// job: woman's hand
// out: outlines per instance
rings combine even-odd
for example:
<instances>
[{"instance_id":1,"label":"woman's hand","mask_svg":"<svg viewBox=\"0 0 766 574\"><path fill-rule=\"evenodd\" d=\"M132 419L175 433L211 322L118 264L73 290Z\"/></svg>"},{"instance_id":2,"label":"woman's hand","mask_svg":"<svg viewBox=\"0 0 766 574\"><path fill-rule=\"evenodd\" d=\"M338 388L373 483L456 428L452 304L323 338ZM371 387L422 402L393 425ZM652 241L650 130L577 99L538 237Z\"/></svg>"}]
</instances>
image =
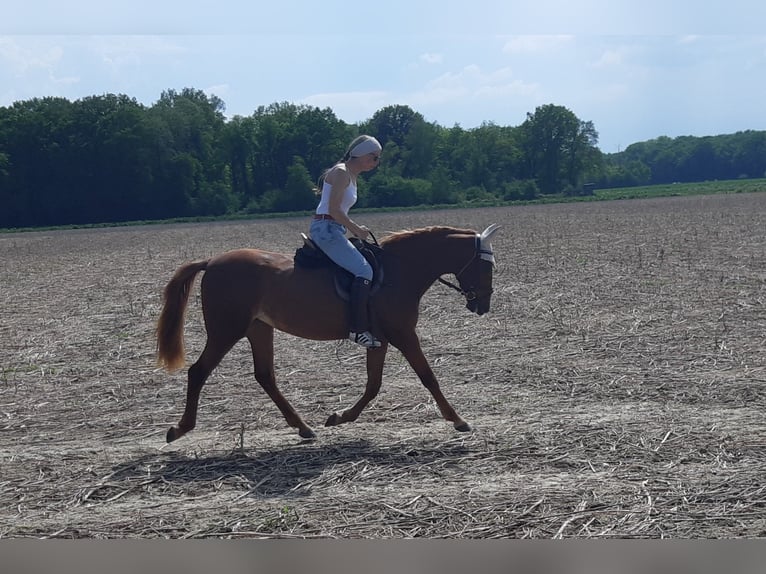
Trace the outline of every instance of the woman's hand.
<instances>
[{"instance_id":1,"label":"woman's hand","mask_svg":"<svg viewBox=\"0 0 766 574\"><path fill-rule=\"evenodd\" d=\"M360 226L355 224L352 230L353 235L361 240L365 241L369 238L370 234L369 229L365 226Z\"/></svg>"}]
</instances>

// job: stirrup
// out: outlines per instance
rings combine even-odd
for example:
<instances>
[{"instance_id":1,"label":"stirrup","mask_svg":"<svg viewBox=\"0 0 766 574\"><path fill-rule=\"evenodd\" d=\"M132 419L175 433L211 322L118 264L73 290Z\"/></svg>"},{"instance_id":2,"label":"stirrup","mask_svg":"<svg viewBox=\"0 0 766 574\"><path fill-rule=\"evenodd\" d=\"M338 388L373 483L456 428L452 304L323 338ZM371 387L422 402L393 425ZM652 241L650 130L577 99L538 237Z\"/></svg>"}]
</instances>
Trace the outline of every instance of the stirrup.
<instances>
[{"instance_id":1,"label":"stirrup","mask_svg":"<svg viewBox=\"0 0 766 574\"><path fill-rule=\"evenodd\" d=\"M361 333L349 332L349 340L367 348L378 348L381 346L381 342L372 335L369 331L366 331Z\"/></svg>"}]
</instances>

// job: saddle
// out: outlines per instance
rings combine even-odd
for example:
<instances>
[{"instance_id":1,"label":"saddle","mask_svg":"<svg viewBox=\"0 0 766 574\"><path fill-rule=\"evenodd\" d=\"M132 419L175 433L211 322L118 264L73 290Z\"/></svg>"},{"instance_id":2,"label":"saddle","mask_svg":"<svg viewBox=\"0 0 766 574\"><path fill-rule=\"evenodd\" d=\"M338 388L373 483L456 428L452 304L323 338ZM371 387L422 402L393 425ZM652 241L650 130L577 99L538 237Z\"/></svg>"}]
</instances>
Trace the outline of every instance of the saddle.
<instances>
[{"instance_id":1,"label":"saddle","mask_svg":"<svg viewBox=\"0 0 766 574\"><path fill-rule=\"evenodd\" d=\"M301 267L309 269L334 268L334 283L337 294L345 301L350 301L350 287L355 275L338 265L323 252L305 233L300 233L304 244L296 250L294 257L294 263L296 267ZM379 290L383 282L383 249L378 245L355 238L350 238L350 242L365 258L373 269L373 279L370 294L372 295Z\"/></svg>"}]
</instances>

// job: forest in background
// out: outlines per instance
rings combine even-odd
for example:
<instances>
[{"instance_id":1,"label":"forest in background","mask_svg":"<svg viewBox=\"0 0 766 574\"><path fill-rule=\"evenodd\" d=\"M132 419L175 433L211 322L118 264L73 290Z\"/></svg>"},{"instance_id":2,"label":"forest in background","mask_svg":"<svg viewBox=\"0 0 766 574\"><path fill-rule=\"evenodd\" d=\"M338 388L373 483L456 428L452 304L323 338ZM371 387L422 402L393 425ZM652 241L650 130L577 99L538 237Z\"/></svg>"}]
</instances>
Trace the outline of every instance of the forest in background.
<instances>
[{"instance_id":1,"label":"forest in background","mask_svg":"<svg viewBox=\"0 0 766 574\"><path fill-rule=\"evenodd\" d=\"M72 101L50 97L21 101L0 109L0 228L56 226L313 210L318 199L313 191L320 173L341 158L349 141L362 132L376 136L384 147L381 164L361 180L359 206L396 208L423 205L463 205L512 202L550 196L592 194L594 189L766 177L766 130L704 137L662 137L632 144L620 153L604 154L598 149L598 132L591 121L582 120L565 107L552 104L537 107L520 126L504 126L488 121L476 128L446 127L425 120L420 113L403 104L384 107L360 124L346 124L332 110L283 102L258 107L250 116L227 119L223 100L192 88L166 91L149 107L126 95L105 94Z\"/></svg>"}]
</instances>

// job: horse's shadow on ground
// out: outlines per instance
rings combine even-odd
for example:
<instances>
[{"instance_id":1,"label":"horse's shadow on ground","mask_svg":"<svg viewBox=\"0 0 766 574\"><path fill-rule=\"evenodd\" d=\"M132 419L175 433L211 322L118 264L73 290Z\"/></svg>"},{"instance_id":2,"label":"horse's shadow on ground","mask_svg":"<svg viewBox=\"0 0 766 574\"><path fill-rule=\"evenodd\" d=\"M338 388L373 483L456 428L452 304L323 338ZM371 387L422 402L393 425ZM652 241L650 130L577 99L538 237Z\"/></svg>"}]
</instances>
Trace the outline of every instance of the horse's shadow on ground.
<instances>
[{"instance_id":1,"label":"horse's shadow on ground","mask_svg":"<svg viewBox=\"0 0 766 574\"><path fill-rule=\"evenodd\" d=\"M324 445L312 442L257 452L238 450L201 456L191 456L178 452L151 453L114 467L109 480L131 482L148 480L179 486L236 483L238 488L247 488L252 495L262 497L298 496L307 495L316 483L332 473L328 481L352 480L358 469L382 468L389 472L406 472L410 469L421 469L433 463L441 464L461 458L470 450L460 443L444 443L432 445L402 445L388 446L376 444L364 439Z\"/></svg>"}]
</instances>

